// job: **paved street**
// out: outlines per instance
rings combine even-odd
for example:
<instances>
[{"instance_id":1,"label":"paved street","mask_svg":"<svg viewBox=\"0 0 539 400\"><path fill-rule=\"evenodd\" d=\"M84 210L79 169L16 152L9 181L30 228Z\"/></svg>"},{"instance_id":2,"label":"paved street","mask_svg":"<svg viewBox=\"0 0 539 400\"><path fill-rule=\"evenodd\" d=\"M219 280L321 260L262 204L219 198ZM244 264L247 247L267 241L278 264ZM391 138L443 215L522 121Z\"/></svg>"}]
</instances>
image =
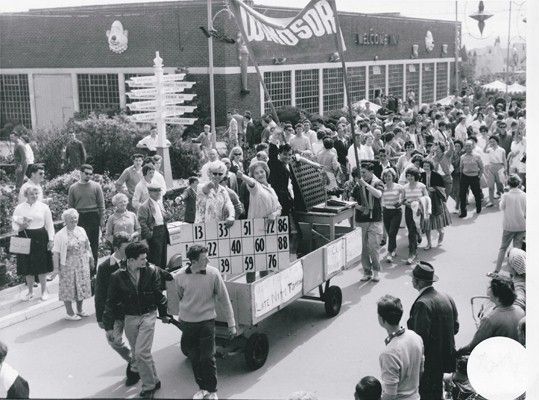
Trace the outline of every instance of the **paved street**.
<instances>
[{"instance_id":1,"label":"paved street","mask_svg":"<svg viewBox=\"0 0 539 400\"><path fill-rule=\"evenodd\" d=\"M322 399L339 399L352 398L355 384L363 375L379 376L378 356L384 346L385 331L377 324L376 302L382 295L390 293L401 298L405 309L404 324L411 305L417 294L405 272L409 269L401 259L406 257L405 240L401 239L399 245L399 264L383 264L381 283L358 284L360 273L357 267L347 271L332 282L342 287L344 300L341 313L333 319L326 319L322 303L299 300L263 322L258 328L269 335L270 353L265 366L254 372L247 372L241 354L218 361L219 381L219 396L223 398L285 398L294 391L303 390L313 391ZM98 328L94 315L82 321L70 322L63 320L64 310L59 309L2 330L1 337L11 348L7 359L30 383L32 397L134 397L140 390L140 385L130 388L124 386L125 363L106 343L104 331ZM472 211L466 220L460 220L453 214L453 225L447 230L443 247L426 252L420 249L420 258L433 263L440 278L436 287L451 294L456 301L460 316L461 330L457 337L457 347L470 341L475 329L470 310L470 296L485 294L488 280L485 274L492 269L501 236L502 213L496 209L487 209L476 219ZM158 372L163 385L155 397L190 398L196 390L189 363L178 349L180 333L174 326L158 323L153 350ZM93 313L93 298L86 307ZM405 233L405 229L400 230L401 238Z\"/></svg>"}]
</instances>

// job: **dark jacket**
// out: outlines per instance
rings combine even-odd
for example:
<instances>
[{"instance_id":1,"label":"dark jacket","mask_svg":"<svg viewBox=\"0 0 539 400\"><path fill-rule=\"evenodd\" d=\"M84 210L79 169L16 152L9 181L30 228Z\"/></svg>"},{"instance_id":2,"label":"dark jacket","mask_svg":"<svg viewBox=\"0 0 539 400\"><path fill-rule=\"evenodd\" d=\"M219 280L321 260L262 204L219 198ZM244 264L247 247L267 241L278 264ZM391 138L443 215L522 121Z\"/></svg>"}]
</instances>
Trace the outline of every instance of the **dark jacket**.
<instances>
[{"instance_id":1,"label":"dark jacket","mask_svg":"<svg viewBox=\"0 0 539 400\"><path fill-rule=\"evenodd\" d=\"M431 286L424 291L416 300L412 306L410 313L410 317L407 323L408 328L416 332L423 339L425 359L425 371L431 369L432 371L453 372L455 369L456 355L454 335L458 333L459 328L458 313L454 302L452 298L446 294L437 291Z\"/></svg>"},{"instance_id":2,"label":"dark jacket","mask_svg":"<svg viewBox=\"0 0 539 400\"><path fill-rule=\"evenodd\" d=\"M155 219L153 215L150 203L150 199L147 199L139 208L137 214L141 228L141 235L142 239L148 240L152 238L153 234L153 230L155 226ZM162 211L163 221L165 222L167 217L166 212ZM168 234L168 230L166 230L167 234L167 244L170 244Z\"/></svg>"},{"instance_id":3,"label":"dark jacket","mask_svg":"<svg viewBox=\"0 0 539 400\"><path fill-rule=\"evenodd\" d=\"M429 196L431 199L432 216L442 215L444 204L447 198L447 193L445 193L444 182L442 176L436 172L432 171L430 179L430 187L436 188L434 192L429 192ZM426 172L421 172L420 182L426 185L427 183Z\"/></svg>"},{"instance_id":4,"label":"dark jacket","mask_svg":"<svg viewBox=\"0 0 539 400\"><path fill-rule=\"evenodd\" d=\"M96 278L95 291L95 306L97 322L101 322L106 303L111 275L118 270L119 266L117 263L111 264L111 256L98 266ZM114 309L114 315L118 317L115 319L123 319L123 314L122 316L118 303Z\"/></svg>"},{"instance_id":5,"label":"dark jacket","mask_svg":"<svg viewBox=\"0 0 539 400\"><path fill-rule=\"evenodd\" d=\"M140 269L140 276L137 289L130 279L125 260L122 264L123 268L117 270L111 276L105 308L102 316L102 320L107 331L113 329L114 321L119 317L114 313L118 305L122 315L141 315L153 311L157 308L160 316L167 316L167 299L162 292L160 286L160 277L157 269L153 266L146 266Z\"/></svg>"},{"instance_id":6,"label":"dark jacket","mask_svg":"<svg viewBox=\"0 0 539 400\"><path fill-rule=\"evenodd\" d=\"M345 138L344 141L345 143L336 137L335 139L334 137L334 147L337 153L337 158L338 162L342 165L347 163L347 157L349 145L348 146L348 142Z\"/></svg>"}]
</instances>

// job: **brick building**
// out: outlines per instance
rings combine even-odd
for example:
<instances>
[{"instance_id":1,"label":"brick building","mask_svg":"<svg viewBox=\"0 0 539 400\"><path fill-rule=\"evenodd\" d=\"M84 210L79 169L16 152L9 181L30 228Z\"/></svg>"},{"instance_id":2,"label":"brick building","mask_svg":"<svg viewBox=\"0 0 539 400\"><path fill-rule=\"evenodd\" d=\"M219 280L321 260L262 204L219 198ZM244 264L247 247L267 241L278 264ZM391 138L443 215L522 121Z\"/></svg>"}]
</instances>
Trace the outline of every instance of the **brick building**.
<instances>
[{"instance_id":1,"label":"brick building","mask_svg":"<svg viewBox=\"0 0 539 400\"><path fill-rule=\"evenodd\" d=\"M151 74L155 51L159 51L164 61L166 73L172 73L178 68L188 67L189 80L198 82L191 92L197 92L201 107L209 107L208 50L207 38L199 28L207 25L206 0L182 1L30 10L24 13L0 14L0 127L14 118L33 128L62 124L76 112L111 107L125 108L127 100L125 80L135 76ZM412 87L419 102L430 102L448 96L454 66L455 22L400 17L396 14L365 14L340 12L340 22L348 50L346 56L351 85L351 100L370 99L380 93L391 93L401 97ZM341 108L345 103L341 63L333 61L329 54L294 58L258 60L275 106L294 105L319 114ZM214 67L217 125L224 124L227 109L250 110L255 117L269 109L253 66L248 67L248 93L242 93L238 45L214 39ZM226 9L223 1L213 0L214 27L226 37L236 38L238 28ZM297 9L262 6L254 6L258 11L273 17L287 17L297 14ZM116 32L121 45L127 41L127 50L113 51L109 45L113 21L119 21L125 31Z\"/></svg>"}]
</instances>

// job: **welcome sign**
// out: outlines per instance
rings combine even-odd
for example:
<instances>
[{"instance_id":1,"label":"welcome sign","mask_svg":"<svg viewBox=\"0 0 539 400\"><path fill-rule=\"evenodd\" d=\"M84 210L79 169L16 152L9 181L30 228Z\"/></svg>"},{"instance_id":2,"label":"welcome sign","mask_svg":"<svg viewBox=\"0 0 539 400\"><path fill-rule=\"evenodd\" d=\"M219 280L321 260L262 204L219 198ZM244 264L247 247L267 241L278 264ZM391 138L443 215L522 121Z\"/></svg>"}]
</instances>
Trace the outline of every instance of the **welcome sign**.
<instances>
[{"instance_id":1,"label":"welcome sign","mask_svg":"<svg viewBox=\"0 0 539 400\"><path fill-rule=\"evenodd\" d=\"M266 59L276 57L288 57L312 54L329 54L336 51L337 47L336 39L337 29L336 9L334 0L312 0L297 16L290 18L272 18L262 14L245 4L240 0L230 0L230 8L255 58L260 59ZM345 50L344 40L341 35L341 41Z\"/></svg>"}]
</instances>

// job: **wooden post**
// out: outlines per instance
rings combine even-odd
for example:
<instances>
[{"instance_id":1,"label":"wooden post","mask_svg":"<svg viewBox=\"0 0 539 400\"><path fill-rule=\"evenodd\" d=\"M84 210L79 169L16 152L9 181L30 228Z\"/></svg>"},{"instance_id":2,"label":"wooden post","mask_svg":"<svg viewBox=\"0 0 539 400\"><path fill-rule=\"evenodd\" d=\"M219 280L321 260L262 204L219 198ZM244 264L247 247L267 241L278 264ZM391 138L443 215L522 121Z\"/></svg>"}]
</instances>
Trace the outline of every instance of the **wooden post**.
<instances>
[{"instance_id":1,"label":"wooden post","mask_svg":"<svg viewBox=\"0 0 539 400\"><path fill-rule=\"evenodd\" d=\"M157 152L162 158L162 172L168 189L172 188L173 184L169 150L168 146L166 144L166 127L164 119L165 118L164 113L165 108L164 99L164 93L162 79L163 81L163 60L160 58L158 50L154 60L154 71L156 79L156 88L157 92L156 99L156 120L158 136L158 141Z\"/></svg>"},{"instance_id":2,"label":"wooden post","mask_svg":"<svg viewBox=\"0 0 539 400\"><path fill-rule=\"evenodd\" d=\"M351 125L352 140L352 144L354 147L354 154L357 168L360 168L360 162L355 137L355 121L353 116L352 103L350 96L349 83L346 67L343 48L341 40L342 34L335 2L329 2L333 10L335 19L336 27L336 40L338 51L342 66L344 82L345 94L347 100L349 117ZM366 66L367 74L368 72L368 66Z\"/></svg>"},{"instance_id":3,"label":"wooden post","mask_svg":"<svg viewBox=\"0 0 539 400\"><path fill-rule=\"evenodd\" d=\"M263 76L261 73L258 63L254 57L249 44L246 33L242 24L237 20L236 15L233 13L231 14L234 15L234 19L246 46L248 50L249 56L251 61L255 67L257 73L265 94L268 98L274 119L279 124L279 119L275 108L268 90L265 84Z\"/></svg>"}]
</instances>

